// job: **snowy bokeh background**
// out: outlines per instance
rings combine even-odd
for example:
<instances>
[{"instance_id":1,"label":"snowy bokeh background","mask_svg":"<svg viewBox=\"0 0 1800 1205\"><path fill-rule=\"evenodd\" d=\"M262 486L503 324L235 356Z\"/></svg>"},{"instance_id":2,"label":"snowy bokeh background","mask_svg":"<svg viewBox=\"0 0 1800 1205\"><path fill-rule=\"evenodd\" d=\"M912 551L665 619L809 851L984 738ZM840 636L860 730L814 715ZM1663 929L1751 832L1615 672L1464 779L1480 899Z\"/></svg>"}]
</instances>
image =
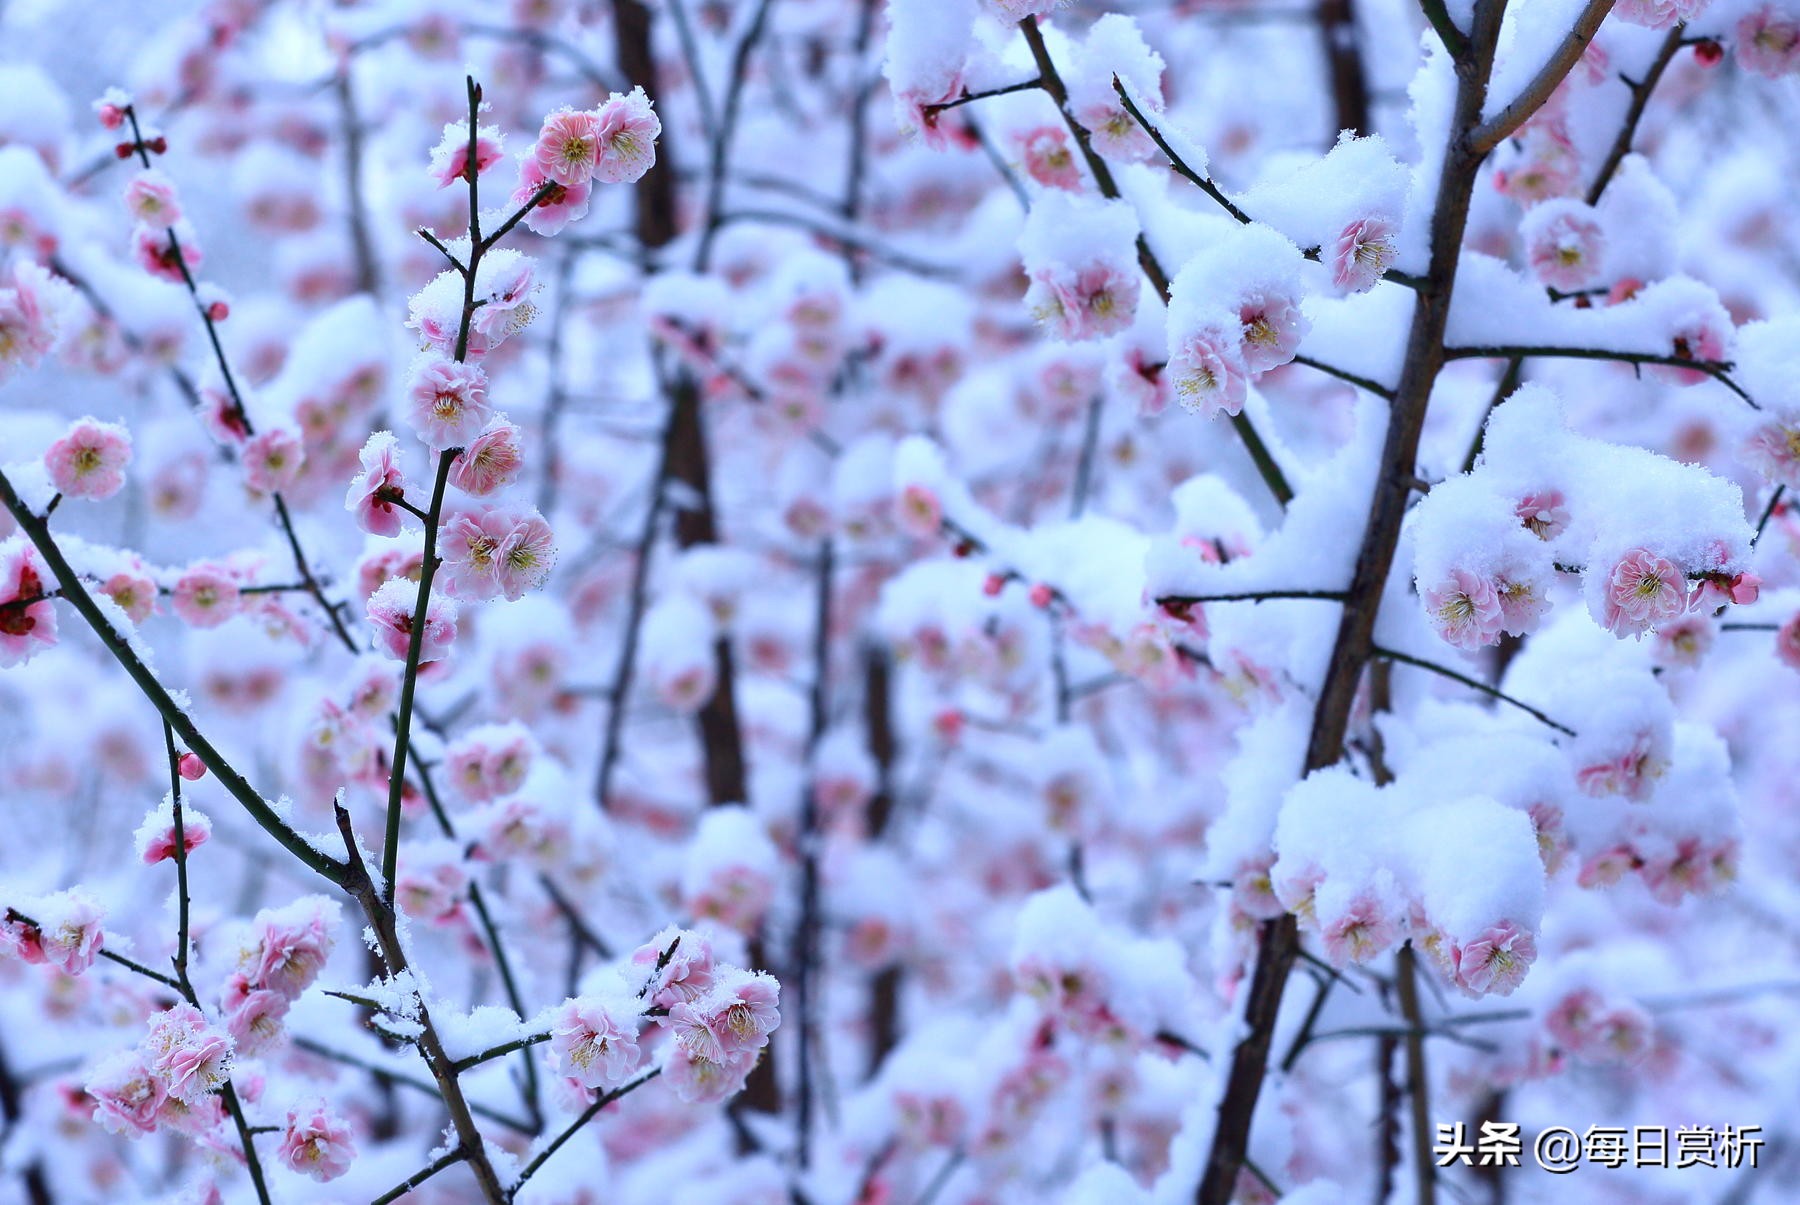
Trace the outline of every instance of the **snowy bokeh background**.
<instances>
[{"instance_id":1,"label":"snowy bokeh background","mask_svg":"<svg viewBox=\"0 0 1800 1205\"><path fill-rule=\"evenodd\" d=\"M1800 1162L1800 794L1800 210L1800 7L1726 0L1618 4L1542 106L1467 174L1468 219L1441 233L1457 77L1425 11L1397 0L1038 4L1032 0L225 0L157 5L0 0L0 473L0 813L0 1202L172 1201L873 1202L1786 1202ZM1515 0L1496 34L1487 115L1528 85L1589 5ZM1711 1133L1760 1126L1756 1166L1608 1166L1606 1126ZM421 228L468 262L467 77L503 150L477 174L484 234L517 215L469 290ZM1433 1166L1439 1127L1521 1126L1522 1167ZM423 438L433 405L523 462L433 489L468 441ZM151 212L121 200L146 158L175 188L188 280ZM427 538L443 561L434 645L408 644ZM1534 1167L1534 1135L1603 1127L1572 1174ZM1455 291L1427 351L1408 343L1415 310L1449 291L1432 239L1448 246ZM1272 935L1297 934L1281 1008L1257 1003ZM619 132L638 85L655 108L655 167ZM1250 1106L1229 1073L1259 1023L1271 1039ZM1251 1125L1224 1187L1201 1185L1241 1105ZM483 388L451 397L418 382L465 359ZM1373 616L1334 704L1346 613ZM356 833L374 885L345 870L341 822ZM274 431L304 454L277 467L250 437ZM1477 43L1483 4L1439 8ZM1417 452L1393 461L1391 425L1412 423ZM193 845L176 873L173 790ZM1370 497L1401 492L1387 536ZM122 485L98 482L127 438Z\"/></svg>"}]
</instances>

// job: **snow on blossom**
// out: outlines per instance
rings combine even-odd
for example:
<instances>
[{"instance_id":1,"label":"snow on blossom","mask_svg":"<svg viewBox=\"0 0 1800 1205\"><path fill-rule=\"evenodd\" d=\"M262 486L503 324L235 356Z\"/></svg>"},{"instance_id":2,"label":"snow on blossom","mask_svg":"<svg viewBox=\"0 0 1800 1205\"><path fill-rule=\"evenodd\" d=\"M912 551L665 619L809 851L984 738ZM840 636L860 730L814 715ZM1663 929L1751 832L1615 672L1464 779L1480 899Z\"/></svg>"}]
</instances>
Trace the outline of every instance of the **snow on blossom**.
<instances>
[{"instance_id":1,"label":"snow on blossom","mask_svg":"<svg viewBox=\"0 0 1800 1205\"><path fill-rule=\"evenodd\" d=\"M275 992L290 1001L298 997L319 976L334 945L332 930L341 918L339 905L320 896L306 896L280 907L258 911L249 928L254 940L243 948L237 965L247 984Z\"/></svg>"},{"instance_id":2,"label":"snow on blossom","mask_svg":"<svg viewBox=\"0 0 1800 1205\"><path fill-rule=\"evenodd\" d=\"M1160 55L1147 44L1134 18L1118 13L1107 13L1092 24L1067 71L1069 111L1088 132L1094 150L1101 156L1121 163L1140 162L1158 154L1154 142L1122 103L1113 84L1117 77L1142 112L1160 113L1163 108L1162 75L1166 64Z\"/></svg>"},{"instance_id":3,"label":"snow on blossom","mask_svg":"<svg viewBox=\"0 0 1800 1205\"><path fill-rule=\"evenodd\" d=\"M471 140L468 122L464 120L444 125L442 140L430 152L429 173L440 189L466 181L469 175L469 152ZM475 154L474 175L479 176L501 159L503 152L503 136L496 126L478 126L475 132Z\"/></svg>"},{"instance_id":4,"label":"snow on blossom","mask_svg":"<svg viewBox=\"0 0 1800 1205\"><path fill-rule=\"evenodd\" d=\"M1555 199L1533 207L1523 220L1521 232L1526 244L1527 259L1537 278L1545 284L1565 292L1577 291L1599 283L1604 264L1606 241L1603 227L1588 207L1570 199Z\"/></svg>"},{"instance_id":5,"label":"snow on blossom","mask_svg":"<svg viewBox=\"0 0 1800 1205\"><path fill-rule=\"evenodd\" d=\"M1073 341L1104 338L1130 326L1138 304L1141 277L1136 261L1137 220L1130 206L1122 202L1072 198L1058 191L1040 196L1034 201L1019 242L1021 259L1031 283L1024 301L1031 313L1058 338Z\"/></svg>"},{"instance_id":6,"label":"snow on blossom","mask_svg":"<svg viewBox=\"0 0 1800 1205\"><path fill-rule=\"evenodd\" d=\"M148 813L136 833L137 848L141 862L151 865L174 857L178 845L175 831L174 806L172 797L166 797L158 808ZM206 815L185 804L182 808L182 837L179 846L184 857L209 840L211 833L211 821Z\"/></svg>"},{"instance_id":7,"label":"snow on blossom","mask_svg":"<svg viewBox=\"0 0 1800 1205\"><path fill-rule=\"evenodd\" d=\"M973 32L979 10L979 0L926 0L920 3L897 6L890 13L883 72L894 100L901 128L921 136L933 149L942 149L949 140L936 116L925 114L925 106L951 100L963 85L966 62L972 50Z\"/></svg>"},{"instance_id":8,"label":"snow on blossom","mask_svg":"<svg viewBox=\"0 0 1800 1205\"><path fill-rule=\"evenodd\" d=\"M696 918L707 918L740 932L753 931L773 901L779 853L759 819L744 806L710 808L701 818L686 852L681 871L681 896L685 913Z\"/></svg>"},{"instance_id":9,"label":"snow on blossom","mask_svg":"<svg viewBox=\"0 0 1800 1205\"><path fill-rule=\"evenodd\" d=\"M409 655L415 627L415 617L420 591L419 585L405 578L394 578L385 583L368 599L367 616L374 627L378 647L392 657L404 661ZM446 656L457 635L458 605L454 598L445 597L434 591L427 604L420 643L420 664L439 660Z\"/></svg>"},{"instance_id":10,"label":"snow on blossom","mask_svg":"<svg viewBox=\"0 0 1800 1205\"><path fill-rule=\"evenodd\" d=\"M1255 224L1240 227L1229 224L1178 272L1172 284L1168 316L1169 369L1177 396L1190 408L1205 413L1238 413L1243 403L1245 379L1290 362L1310 325L1300 309L1299 252L1289 241L1270 227Z\"/></svg>"}]
</instances>

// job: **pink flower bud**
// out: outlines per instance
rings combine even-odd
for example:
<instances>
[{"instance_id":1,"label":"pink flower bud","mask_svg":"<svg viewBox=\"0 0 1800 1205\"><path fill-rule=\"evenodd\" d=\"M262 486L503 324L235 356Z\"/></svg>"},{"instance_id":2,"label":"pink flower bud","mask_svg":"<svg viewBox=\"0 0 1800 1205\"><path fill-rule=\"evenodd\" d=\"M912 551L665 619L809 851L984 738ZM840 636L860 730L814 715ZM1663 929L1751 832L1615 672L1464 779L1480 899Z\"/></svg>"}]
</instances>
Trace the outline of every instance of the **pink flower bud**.
<instances>
[{"instance_id":1,"label":"pink flower bud","mask_svg":"<svg viewBox=\"0 0 1800 1205\"><path fill-rule=\"evenodd\" d=\"M180 756L178 763L180 777L189 782L197 781L204 777L207 771L204 764L197 754L188 751Z\"/></svg>"}]
</instances>

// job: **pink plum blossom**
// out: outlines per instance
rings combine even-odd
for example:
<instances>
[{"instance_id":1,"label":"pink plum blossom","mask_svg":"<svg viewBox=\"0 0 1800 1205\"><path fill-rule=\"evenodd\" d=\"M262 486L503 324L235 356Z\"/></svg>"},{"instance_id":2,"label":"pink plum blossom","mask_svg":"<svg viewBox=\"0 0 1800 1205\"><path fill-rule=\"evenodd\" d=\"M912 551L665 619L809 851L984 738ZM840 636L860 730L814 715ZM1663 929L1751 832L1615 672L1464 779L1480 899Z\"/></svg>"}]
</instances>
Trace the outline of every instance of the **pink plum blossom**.
<instances>
[{"instance_id":1,"label":"pink plum blossom","mask_svg":"<svg viewBox=\"0 0 1800 1205\"><path fill-rule=\"evenodd\" d=\"M1554 488L1527 493L1515 506L1514 513L1525 527L1541 540L1553 541L1567 528L1569 518L1564 495Z\"/></svg>"},{"instance_id":2,"label":"pink plum blossom","mask_svg":"<svg viewBox=\"0 0 1800 1205\"><path fill-rule=\"evenodd\" d=\"M434 450L465 446L481 431L492 413L486 399L487 375L477 366L426 355L415 364L407 388L408 420L423 441Z\"/></svg>"},{"instance_id":3,"label":"pink plum blossom","mask_svg":"<svg viewBox=\"0 0 1800 1205\"><path fill-rule=\"evenodd\" d=\"M271 427L259 432L244 445L241 454L247 483L253 488L267 492L277 492L293 488L305 463L304 447L298 434L288 427Z\"/></svg>"},{"instance_id":4,"label":"pink plum blossom","mask_svg":"<svg viewBox=\"0 0 1800 1205\"><path fill-rule=\"evenodd\" d=\"M35 905L35 953L27 953L27 960L54 966L69 976L77 976L89 969L106 944L102 925L105 915L104 909L84 888L75 887L45 898Z\"/></svg>"},{"instance_id":5,"label":"pink plum blossom","mask_svg":"<svg viewBox=\"0 0 1800 1205\"><path fill-rule=\"evenodd\" d=\"M1699 314L1677 325L1670 337L1670 356L1676 360L1704 362L1717 364L1725 359L1726 349L1731 333L1728 316L1722 311ZM1650 375L1672 384L1690 386L1712 379L1706 371L1667 364L1651 364L1646 366Z\"/></svg>"},{"instance_id":6,"label":"pink plum blossom","mask_svg":"<svg viewBox=\"0 0 1800 1205\"><path fill-rule=\"evenodd\" d=\"M584 186L594 174L600 149L601 119L596 112L574 110L565 106L545 118L533 150L533 161L546 178L565 187Z\"/></svg>"},{"instance_id":7,"label":"pink plum blossom","mask_svg":"<svg viewBox=\"0 0 1800 1205\"><path fill-rule=\"evenodd\" d=\"M1370 290L1392 265L1396 255L1396 229L1393 222L1384 216L1376 215L1353 221L1342 230L1333 244L1330 264L1333 284L1344 293L1361 293Z\"/></svg>"},{"instance_id":8,"label":"pink plum blossom","mask_svg":"<svg viewBox=\"0 0 1800 1205\"><path fill-rule=\"evenodd\" d=\"M1451 572L1447 580L1424 591L1424 600L1427 616L1437 634L1448 643L1466 652L1496 643L1507 626L1507 615L1502 605L1500 593L1490 578L1459 568Z\"/></svg>"},{"instance_id":9,"label":"pink plum blossom","mask_svg":"<svg viewBox=\"0 0 1800 1205\"><path fill-rule=\"evenodd\" d=\"M1398 942L1402 932L1399 916L1374 894L1365 892L1353 899L1348 908L1323 927L1323 939L1327 956L1335 966L1342 967L1351 962L1364 963Z\"/></svg>"},{"instance_id":10,"label":"pink plum blossom","mask_svg":"<svg viewBox=\"0 0 1800 1205\"><path fill-rule=\"evenodd\" d=\"M404 500L407 486L399 464L398 441L391 432L381 431L370 436L359 454L361 471L352 481L346 495L345 508L355 515L359 527L371 535L396 537L401 531L404 511L396 504Z\"/></svg>"},{"instance_id":11,"label":"pink plum blossom","mask_svg":"<svg viewBox=\"0 0 1800 1205\"><path fill-rule=\"evenodd\" d=\"M140 860L147 865L153 865L174 857L177 846L172 806L166 801L164 805L148 814L136 834ZM210 839L211 823L207 816L187 805L182 806L182 838L180 845L184 858Z\"/></svg>"},{"instance_id":12,"label":"pink plum blossom","mask_svg":"<svg viewBox=\"0 0 1800 1205\"><path fill-rule=\"evenodd\" d=\"M1567 292L1581 290L1597 283L1605 242L1602 227L1592 211L1575 201L1558 200L1547 202L1533 209L1526 219L1524 230L1527 246L1527 258L1536 277L1546 285Z\"/></svg>"},{"instance_id":13,"label":"pink plum blossom","mask_svg":"<svg viewBox=\"0 0 1800 1205\"><path fill-rule=\"evenodd\" d=\"M95 1103L94 1120L111 1133L134 1137L153 1132L156 1127L157 1112L168 1095L160 1079L152 1073L142 1054L135 1050L116 1052L97 1065L85 1083L85 1090Z\"/></svg>"},{"instance_id":14,"label":"pink plum blossom","mask_svg":"<svg viewBox=\"0 0 1800 1205\"><path fill-rule=\"evenodd\" d=\"M124 485L124 471L132 457L132 440L125 427L84 417L71 425L64 435L51 444L44 457L44 464L56 489L67 497L102 501L117 493Z\"/></svg>"},{"instance_id":15,"label":"pink plum blossom","mask_svg":"<svg viewBox=\"0 0 1800 1205\"><path fill-rule=\"evenodd\" d=\"M314 897L306 897L284 908L259 914L260 933L258 943L249 953L246 975L249 983L275 991L290 1000L298 997L316 978L323 968L333 944L328 923L337 909Z\"/></svg>"},{"instance_id":16,"label":"pink plum blossom","mask_svg":"<svg viewBox=\"0 0 1800 1205\"><path fill-rule=\"evenodd\" d=\"M27 662L35 652L54 646L58 640L55 608L47 597L49 574L35 548L19 535L0 541L0 667L10 667Z\"/></svg>"},{"instance_id":17,"label":"pink plum blossom","mask_svg":"<svg viewBox=\"0 0 1800 1205\"><path fill-rule=\"evenodd\" d=\"M694 1052L686 1043L671 1043L663 1066L664 1074L679 1100L689 1104L714 1103L722 1101L741 1091L759 1056L755 1052L729 1055L719 1062Z\"/></svg>"},{"instance_id":18,"label":"pink plum blossom","mask_svg":"<svg viewBox=\"0 0 1800 1205\"><path fill-rule=\"evenodd\" d=\"M173 182L161 170L145 169L133 176L126 184L123 195L126 208L131 217L145 228L158 231L166 230L181 220L182 212Z\"/></svg>"},{"instance_id":19,"label":"pink plum blossom","mask_svg":"<svg viewBox=\"0 0 1800 1205\"><path fill-rule=\"evenodd\" d=\"M553 1065L559 1074L570 1077L587 1089L605 1091L623 1086L637 1069L641 1058L638 1042L638 1020L634 1014L594 996L568 999L551 1019L549 1046Z\"/></svg>"},{"instance_id":20,"label":"pink plum blossom","mask_svg":"<svg viewBox=\"0 0 1800 1205\"><path fill-rule=\"evenodd\" d=\"M604 183L634 183L641 179L655 162L655 142L661 132L661 125L643 88L637 87L627 94L612 93L599 110L596 134L598 150L593 176Z\"/></svg>"},{"instance_id":21,"label":"pink plum blossom","mask_svg":"<svg viewBox=\"0 0 1800 1205\"><path fill-rule=\"evenodd\" d=\"M378 647L398 660L407 660L414 629L414 618L419 592L418 584L397 577L384 584L368 601L367 614L376 631ZM457 606L454 600L434 593L428 602L420 648L420 663L425 664L439 660L446 656L457 635Z\"/></svg>"},{"instance_id":22,"label":"pink plum blossom","mask_svg":"<svg viewBox=\"0 0 1800 1205\"><path fill-rule=\"evenodd\" d=\"M780 984L766 973L734 969L716 976L711 990L693 1005L726 1055L755 1051L767 1044L769 1034L781 1024L778 1006Z\"/></svg>"},{"instance_id":23,"label":"pink plum blossom","mask_svg":"<svg viewBox=\"0 0 1800 1205\"><path fill-rule=\"evenodd\" d=\"M1796 613L1781 624L1776 634L1775 643L1775 654L1782 664L1793 670L1800 671L1800 613Z\"/></svg>"},{"instance_id":24,"label":"pink plum blossom","mask_svg":"<svg viewBox=\"0 0 1800 1205\"><path fill-rule=\"evenodd\" d=\"M704 996L713 987L715 966L713 948L704 935L692 930L668 930L634 951L630 959L631 965L644 971L649 976L643 992L654 1007L669 1008L681 1003L690 1003Z\"/></svg>"},{"instance_id":25,"label":"pink plum blossom","mask_svg":"<svg viewBox=\"0 0 1800 1205\"><path fill-rule=\"evenodd\" d=\"M183 219L167 229L140 225L133 232L133 251L139 266L154 277L174 284L185 285L190 276L198 273L204 262L204 257L195 234L190 225Z\"/></svg>"},{"instance_id":26,"label":"pink plum blossom","mask_svg":"<svg viewBox=\"0 0 1800 1205\"><path fill-rule=\"evenodd\" d=\"M1058 338L1075 341L1103 338L1128 328L1136 312L1141 278L1136 268L1095 259L1078 267L1054 265L1033 274L1024 301L1035 318L1044 323Z\"/></svg>"},{"instance_id":27,"label":"pink plum blossom","mask_svg":"<svg viewBox=\"0 0 1800 1205\"><path fill-rule=\"evenodd\" d=\"M183 1002L153 1017L143 1048L149 1057L151 1070L162 1082L168 1096L190 1105L221 1087L229 1079L235 1047L229 1035L214 1027L198 1009Z\"/></svg>"},{"instance_id":28,"label":"pink plum blossom","mask_svg":"<svg viewBox=\"0 0 1800 1205\"><path fill-rule=\"evenodd\" d=\"M1746 70L1769 79L1775 79L1794 72L1800 63L1800 21L1793 14L1765 4L1742 17L1736 25L1734 42L1738 63Z\"/></svg>"},{"instance_id":29,"label":"pink plum blossom","mask_svg":"<svg viewBox=\"0 0 1800 1205\"><path fill-rule=\"evenodd\" d=\"M1081 171L1065 130L1058 126L1043 125L1014 135L1026 173L1040 185L1078 193L1083 187Z\"/></svg>"},{"instance_id":30,"label":"pink plum blossom","mask_svg":"<svg viewBox=\"0 0 1800 1205\"><path fill-rule=\"evenodd\" d=\"M1532 933L1509 921L1503 921L1484 932L1473 941L1453 948L1454 983L1469 996L1510 995L1518 986L1538 954Z\"/></svg>"},{"instance_id":31,"label":"pink plum blossom","mask_svg":"<svg viewBox=\"0 0 1800 1205\"><path fill-rule=\"evenodd\" d=\"M0 289L0 384L4 384L16 369L33 367L57 344L58 324L49 304L52 278L34 263L26 262L15 269L13 288Z\"/></svg>"},{"instance_id":32,"label":"pink plum blossom","mask_svg":"<svg viewBox=\"0 0 1800 1205\"><path fill-rule=\"evenodd\" d=\"M140 625L157 611L158 586L147 574L136 570L115 572L99 585L98 590L123 610L132 622ZM4 632L4 618L0 616L0 632Z\"/></svg>"},{"instance_id":33,"label":"pink plum blossom","mask_svg":"<svg viewBox=\"0 0 1800 1205\"><path fill-rule=\"evenodd\" d=\"M1238 308L1241 336L1241 354L1247 372L1257 374L1287 364L1293 359L1300 341L1306 334L1309 324L1293 299L1278 293L1255 293L1242 301Z\"/></svg>"},{"instance_id":34,"label":"pink plum blossom","mask_svg":"<svg viewBox=\"0 0 1800 1205\"><path fill-rule=\"evenodd\" d=\"M327 1182L344 1174L357 1154L350 1126L320 1100L289 1110L278 1147L278 1157L286 1167L320 1182Z\"/></svg>"},{"instance_id":35,"label":"pink plum blossom","mask_svg":"<svg viewBox=\"0 0 1800 1205\"><path fill-rule=\"evenodd\" d=\"M1701 662L1717 641L1717 628L1711 619L1701 615L1689 615L1658 628L1655 634L1654 660L1658 665L1671 668L1696 666Z\"/></svg>"},{"instance_id":36,"label":"pink plum blossom","mask_svg":"<svg viewBox=\"0 0 1800 1205\"><path fill-rule=\"evenodd\" d=\"M444 561L442 583L443 590L453 597L471 600L491 599L500 593L501 548L512 535L516 522L510 511L484 506L478 511L457 512L444 523L440 535L440 554Z\"/></svg>"},{"instance_id":37,"label":"pink plum blossom","mask_svg":"<svg viewBox=\"0 0 1800 1205\"><path fill-rule=\"evenodd\" d=\"M220 625L241 611L242 597L238 582L228 569L212 563L201 563L188 567L176 581L172 596L172 608L183 621L196 628L212 628Z\"/></svg>"},{"instance_id":38,"label":"pink plum blossom","mask_svg":"<svg viewBox=\"0 0 1800 1205\"><path fill-rule=\"evenodd\" d=\"M554 565L555 551L553 536L548 524L535 510L511 516L510 530L495 549L495 573L500 593L510 601L515 601L528 592L542 586Z\"/></svg>"},{"instance_id":39,"label":"pink plum blossom","mask_svg":"<svg viewBox=\"0 0 1800 1205\"><path fill-rule=\"evenodd\" d=\"M578 220L587 213L592 193L591 181L575 185L559 183L549 178L539 161L534 156L521 160L519 184L510 198L513 205L521 207L535 198L535 203L524 219L524 224L536 234L547 238L560 233L570 222Z\"/></svg>"},{"instance_id":40,"label":"pink plum blossom","mask_svg":"<svg viewBox=\"0 0 1800 1205\"><path fill-rule=\"evenodd\" d=\"M465 493L478 497L487 497L516 480L523 468L520 429L515 425L502 419L491 423L457 455L450 469L449 484Z\"/></svg>"},{"instance_id":41,"label":"pink plum blossom","mask_svg":"<svg viewBox=\"0 0 1800 1205\"><path fill-rule=\"evenodd\" d=\"M247 1057L255 1056L271 1046L281 1034L285 1017L291 1005L288 997L279 992L265 988L251 988L242 974L235 974L228 979L221 1003L225 1023L239 1053Z\"/></svg>"},{"instance_id":42,"label":"pink plum blossom","mask_svg":"<svg viewBox=\"0 0 1800 1205\"><path fill-rule=\"evenodd\" d=\"M468 122L465 120L445 125L442 138L430 155L430 173L440 189L468 179L470 134ZM482 126L477 128L475 143L476 150L475 175L480 176L502 157L502 136L496 127Z\"/></svg>"},{"instance_id":43,"label":"pink plum blossom","mask_svg":"<svg viewBox=\"0 0 1800 1205\"><path fill-rule=\"evenodd\" d=\"M1778 419L1770 419L1757 425L1743 443L1742 457L1772 483L1800 490L1800 426Z\"/></svg>"},{"instance_id":44,"label":"pink plum blossom","mask_svg":"<svg viewBox=\"0 0 1800 1205\"><path fill-rule=\"evenodd\" d=\"M1660 744L1650 732L1637 734L1624 750L1616 754L1589 761L1579 767L1576 773L1577 786L1586 794L1597 797L1620 795L1637 803L1648 799L1656 783L1668 768L1668 759Z\"/></svg>"},{"instance_id":45,"label":"pink plum blossom","mask_svg":"<svg viewBox=\"0 0 1800 1205\"><path fill-rule=\"evenodd\" d=\"M1605 579L1605 626L1617 636L1639 635L1678 618L1688 610L1689 598L1688 584L1675 563L1644 548L1637 548L1628 552L1615 563Z\"/></svg>"},{"instance_id":46,"label":"pink plum blossom","mask_svg":"<svg viewBox=\"0 0 1800 1205\"><path fill-rule=\"evenodd\" d=\"M1623 0L1614 7L1614 14L1619 20L1654 30L1663 30L1697 15L1706 7L1707 0Z\"/></svg>"},{"instance_id":47,"label":"pink plum blossom","mask_svg":"<svg viewBox=\"0 0 1800 1205\"><path fill-rule=\"evenodd\" d=\"M1177 399L1189 410L1209 417L1221 412L1234 416L1240 413L1246 397L1247 367L1243 359L1239 337L1212 327L1206 327L1185 336L1175 348L1165 371Z\"/></svg>"}]
</instances>

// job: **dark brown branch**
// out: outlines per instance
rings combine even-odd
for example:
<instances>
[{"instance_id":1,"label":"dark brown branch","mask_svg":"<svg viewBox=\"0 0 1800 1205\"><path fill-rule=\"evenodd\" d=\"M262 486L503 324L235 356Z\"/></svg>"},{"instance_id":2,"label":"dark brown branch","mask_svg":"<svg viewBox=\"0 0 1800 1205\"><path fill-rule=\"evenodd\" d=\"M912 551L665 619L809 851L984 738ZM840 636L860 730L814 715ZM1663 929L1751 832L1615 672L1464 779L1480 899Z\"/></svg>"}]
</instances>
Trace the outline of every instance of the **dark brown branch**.
<instances>
[{"instance_id":1,"label":"dark brown branch","mask_svg":"<svg viewBox=\"0 0 1800 1205\"><path fill-rule=\"evenodd\" d=\"M1679 22L1670 31L1641 81L1624 80L1631 92L1631 99L1624 122L1608 153L1587 192L1586 202L1591 206L1598 203L1623 160L1629 152L1647 105L1659 81L1683 42L1685 24Z\"/></svg>"},{"instance_id":2,"label":"dark brown branch","mask_svg":"<svg viewBox=\"0 0 1800 1205\"><path fill-rule=\"evenodd\" d=\"M1468 147L1477 157L1489 153L1521 126L1545 104L1583 54L1614 5L1615 0L1588 0L1580 15L1539 72L1517 97L1492 119L1473 130L1468 139Z\"/></svg>"},{"instance_id":3,"label":"dark brown branch","mask_svg":"<svg viewBox=\"0 0 1800 1205\"><path fill-rule=\"evenodd\" d=\"M1701 360L1674 354L1637 353L1585 347L1538 345L1449 347L1444 350L1444 357L1449 360L1472 359L1512 359L1522 357L1568 358L1681 368L1699 372L1714 378L1754 409L1761 408L1730 375L1734 365L1730 362Z\"/></svg>"},{"instance_id":4,"label":"dark brown branch","mask_svg":"<svg viewBox=\"0 0 1800 1205\"><path fill-rule=\"evenodd\" d=\"M1455 58L1457 82L1450 137L1432 211L1429 268L1418 289L1403 367L1390 408L1390 418L1353 578L1319 696L1302 772L1334 766L1342 757L1364 667L1374 652L1373 635L1378 608L1395 556L1416 473L1417 453L1432 388L1442 366L1454 279L1482 156L1474 152L1467 135L1479 126L1500 29L1502 6L1499 0L1478 0L1467 52ZM1289 914L1265 925L1246 994L1243 1037L1232 1054L1211 1147L1197 1197L1197 1205L1229 1205L1244 1165L1252 1120L1261 1091L1285 986L1300 948L1296 920Z\"/></svg>"}]
</instances>

